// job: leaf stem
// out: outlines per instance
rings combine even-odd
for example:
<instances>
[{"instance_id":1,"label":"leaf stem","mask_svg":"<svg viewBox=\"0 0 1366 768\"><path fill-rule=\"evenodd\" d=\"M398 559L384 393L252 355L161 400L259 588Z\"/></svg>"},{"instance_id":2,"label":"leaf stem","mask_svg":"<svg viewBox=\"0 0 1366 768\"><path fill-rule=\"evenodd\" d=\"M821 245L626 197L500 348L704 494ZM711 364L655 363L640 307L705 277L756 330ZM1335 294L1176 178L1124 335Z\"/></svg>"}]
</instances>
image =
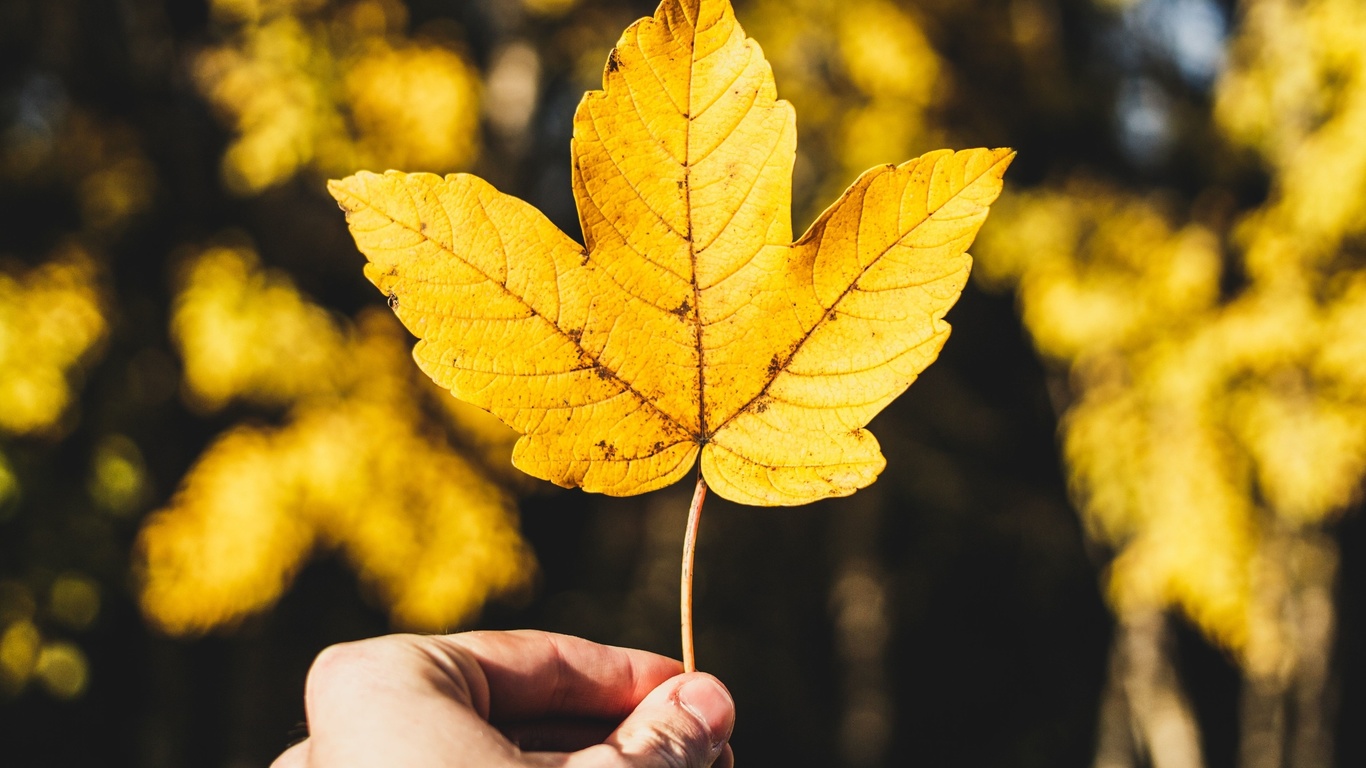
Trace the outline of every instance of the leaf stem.
<instances>
[{"instance_id":1,"label":"leaf stem","mask_svg":"<svg viewBox=\"0 0 1366 768\"><path fill-rule=\"evenodd\" d=\"M697 535L703 502L706 496L707 486L699 470L696 485L689 512L684 542L682 565L680 604L682 647L685 672L696 672L696 667L693 637L692 597L693 593L693 569Z\"/></svg>"}]
</instances>

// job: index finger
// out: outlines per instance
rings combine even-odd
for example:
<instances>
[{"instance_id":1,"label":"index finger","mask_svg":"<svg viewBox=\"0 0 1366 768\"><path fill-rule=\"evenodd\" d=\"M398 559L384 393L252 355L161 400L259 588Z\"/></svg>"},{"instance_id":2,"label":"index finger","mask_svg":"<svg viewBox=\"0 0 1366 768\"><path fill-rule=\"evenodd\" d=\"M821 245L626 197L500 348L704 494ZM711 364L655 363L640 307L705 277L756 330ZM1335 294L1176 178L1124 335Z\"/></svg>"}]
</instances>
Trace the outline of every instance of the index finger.
<instances>
[{"instance_id":1,"label":"index finger","mask_svg":"<svg viewBox=\"0 0 1366 768\"><path fill-rule=\"evenodd\" d=\"M646 651L602 645L573 636L529 630L489 632L478 631L428 638L458 653L462 651L479 664L488 688L471 692L476 710L491 722L512 722L552 717L575 717L619 721L632 711L648 693L664 681L683 672L679 661Z\"/></svg>"}]
</instances>

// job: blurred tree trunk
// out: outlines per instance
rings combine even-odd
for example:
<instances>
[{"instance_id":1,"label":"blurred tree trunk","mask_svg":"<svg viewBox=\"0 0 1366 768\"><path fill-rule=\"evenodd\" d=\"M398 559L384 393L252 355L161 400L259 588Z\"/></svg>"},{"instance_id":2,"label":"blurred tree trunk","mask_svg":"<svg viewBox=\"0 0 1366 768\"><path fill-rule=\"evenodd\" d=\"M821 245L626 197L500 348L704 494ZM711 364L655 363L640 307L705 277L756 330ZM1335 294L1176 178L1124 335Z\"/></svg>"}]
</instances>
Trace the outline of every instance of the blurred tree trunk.
<instances>
[{"instance_id":1,"label":"blurred tree trunk","mask_svg":"<svg viewBox=\"0 0 1366 768\"><path fill-rule=\"evenodd\" d=\"M888 681L887 651L891 628L888 612L887 578L877 553L880 501L881 494L871 492L845 502L838 516L839 524L832 526L831 550L836 567L829 597L840 670L842 700L838 738L841 765L847 768L871 768L888 764L888 750L892 727L892 697Z\"/></svg>"},{"instance_id":2,"label":"blurred tree trunk","mask_svg":"<svg viewBox=\"0 0 1366 768\"><path fill-rule=\"evenodd\" d=\"M1136 768L1147 764L1155 768L1204 768L1198 727L1190 704L1182 689L1172 656L1172 642L1167 614L1154 611L1119 618L1112 646L1108 680L1102 697L1095 768Z\"/></svg>"},{"instance_id":3,"label":"blurred tree trunk","mask_svg":"<svg viewBox=\"0 0 1366 768\"><path fill-rule=\"evenodd\" d=\"M1270 536L1268 546L1286 550L1276 553L1277 559L1288 564L1285 582L1265 591L1265 599L1273 601L1287 645L1285 665L1266 676L1245 681L1241 705L1240 768L1328 768L1333 765L1332 725L1336 717L1337 692L1330 678L1331 658L1336 635L1336 611L1333 598L1339 559L1337 542L1322 532L1299 534L1280 532Z\"/></svg>"}]
</instances>

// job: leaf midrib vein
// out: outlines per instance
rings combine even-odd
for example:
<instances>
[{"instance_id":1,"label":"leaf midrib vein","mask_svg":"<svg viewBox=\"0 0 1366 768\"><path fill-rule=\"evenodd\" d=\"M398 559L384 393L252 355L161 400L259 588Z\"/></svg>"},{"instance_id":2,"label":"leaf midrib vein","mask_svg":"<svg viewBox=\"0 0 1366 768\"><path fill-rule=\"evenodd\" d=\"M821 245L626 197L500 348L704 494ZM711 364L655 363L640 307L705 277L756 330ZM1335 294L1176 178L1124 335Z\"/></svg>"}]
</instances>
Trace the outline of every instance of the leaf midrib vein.
<instances>
[{"instance_id":1,"label":"leaf midrib vein","mask_svg":"<svg viewBox=\"0 0 1366 768\"><path fill-rule=\"evenodd\" d=\"M684 166L684 201L687 214L687 236L693 293L692 305L697 373L698 433L694 439L700 445L706 444L709 434L706 422L706 365L701 318L701 292L698 274L698 253L694 237L693 211L691 202L692 182L691 136L694 117L692 104L694 80L694 70L697 64L697 43L700 8L697 18L689 20L691 33L687 94L687 116L684 134L684 151L686 159ZM686 7L680 3L680 9L686 19Z\"/></svg>"}]
</instances>

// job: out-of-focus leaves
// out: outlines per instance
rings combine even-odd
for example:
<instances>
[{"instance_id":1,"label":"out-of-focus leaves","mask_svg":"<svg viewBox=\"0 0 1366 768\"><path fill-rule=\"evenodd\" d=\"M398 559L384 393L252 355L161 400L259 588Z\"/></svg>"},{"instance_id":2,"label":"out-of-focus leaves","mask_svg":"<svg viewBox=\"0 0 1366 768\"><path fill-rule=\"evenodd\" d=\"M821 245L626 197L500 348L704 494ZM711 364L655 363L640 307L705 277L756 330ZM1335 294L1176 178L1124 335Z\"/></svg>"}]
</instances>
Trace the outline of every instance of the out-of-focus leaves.
<instances>
[{"instance_id":1,"label":"out-of-focus leaves","mask_svg":"<svg viewBox=\"0 0 1366 768\"><path fill-rule=\"evenodd\" d=\"M1321 0L1304 5L1272 0L1249 0L1230 68L1217 84L1217 116L1227 144L1255 148L1272 180L1271 196L1262 206L1241 212L1226 233L1158 202L1102 185L1078 182L1001 201L998 225L982 241L979 275L992 284L1017 286L1023 317L1040 351L1068 366L1073 399L1064 420L1064 446L1072 480L1092 534L1118 551L1109 575L1110 596L1121 613L1179 605L1211 636L1237 652L1255 678L1269 678L1295 666L1298 625L1280 601L1310 570L1304 559L1313 547L1296 543L1358 498L1366 466L1366 277L1358 242L1366 227L1366 63L1359 41L1366 38L1366 9L1351 0ZM1230 297L1231 269L1247 281ZM1224 249L1236 252L1237 263L1225 265Z\"/></svg>"},{"instance_id":2,"label":"out-of-focus leaves","mask_svg":"<svg viewBox=\"0 0 1366 768\"><path fill-rule=\"evenodd\" d=\"M931 113L952 87L951 75L928 40L913 9L884 0L853 0L836 4L814 0L754 0L745 9L746 26L764 46L785 99L793 103L803 120L794 178L794 194L799 219L813 216L865 168L921 154L930 148L951 143Z\"/></svg>"},{"instance_id":3,"label":"out-of-focus leaves","mask_svg":"<svg viewBox=\"0 0 1366 768\"><path fill-rule=\"evenodd\" d=\"M31 683L40 684L53 698L64 699L78 698L88 685L88 662L84 653L79 647L69 641L46 639L31 615L33 604L29 602L30 613L9 622L3 622L4 616L0 616L0 696L14 696ZM0 611L13 610L18 585L8 582L0 586L10 587L0 592Z\"/></svg>"},{"instance_id":4,"label":"out-of-focus leaves","mask_svg":"<svg viewBox=\"0 0 1366 768\"><path fill-rule=\"evenodd\" d=\"M103 510L118 516L126 516L136 511L147 502L150 489L142 453L136 443L126 436L114 434L106 436L96 445L90 475L87 481L87 493Z\"/></svg>"},{"instance_id":5,"label":"out-of-focus leaves","mask_svg":"<svg viewBox=\"0 0 1366 768\"><path fill-rule=\"evenodd\" d=\"M986 235L977 277L991 287L1017 286L1025 321L1040 352L1062 359L1128 351L1145 344L1157 333L1176 333L1213 309L1219 297L1222 266L1217 235L1199 224L1171 227L1161 201L1128 197L1095 181L1075 181L1057 193L1026 193L1007 197L999 205L1012 226Z\"/></svg>"},{"instance_id":6,"label":"out-of-focus leaves","mask_svg":"<svg viewBox=\"0 0 1366 768\"><path fill-rule=\"evenodd\" d=\"M66 244L45 263L27 270L0 264L0 374L0 431L21 434L60 431L61 419L73 399L73 382L97 351L108 331L96 266L86 251L73 243Z\"/></svg>"},{"instance_id":7,"label":"out-of-focus leaves","mask_svg":"<svg viewBox=\"0 0 1366 768\"><path fill-rule=\"evenodd\" d=\"M41 649L42 637L36 626L27 617L8 624L0 633L0 692L13 694L28 682L34 671Z\"/></svg>"},{"instance_id":8,"label":"out-of-focus leaves","mask_svg":"<svg viewBox=\"0 0 1366 768\"><path fill-rule=\"evenodd\" d=\"M39 651L34 667L34 674L50 695L58 699L71 699L79 697L85 690L89 681L88 662L84 653L77 645L68 641L55 641L44 644Z\"/></svg>"},{"instance_id":9,"label":"out-of-focus leaves","mask_svg":"<svg viewBox=\"0 0 1366 768\"><path fill-rule=\"evenodd\" d=\"M1245 218L1237 232L1247 269L1268 291L1278 286L1297 292L1304 281L1327 281L1339 271L1344 241L1366 229L1366 122L1366 59L1361 41L1366 33L1366 7L1354 0L1314 0L1305 4L1280 0L1248 0L1242 32L1234 47L1234 65L1217 87L1216 117L1232 140L1257 150L1275 180L1275 192L1268 204Z\"/></svg>"},{"instance_id":10,"label":"out-of-focus leaves","mask_svg":"<svg viewBox=\"0 0 1366 768\"><path fill-rule=\"evenodd\" d=\"M356 2L250 2L218 0L212 6L222 43L199 52L193 66L196 83L237 135L223 159L223 179L238 194L255 194L308 168L317 178L344 173L358 167L418 166L452 171L473 159L478 148L479 84L473 67L444 41L404 38L408 9L396 0L360 0Z\"/></svg>"},{"instance_id":11,"label":"out-of-focus leaves","mask_svg":"<svg viewBox=\"0 0 1366 768\"><path fill-rule=\"evenodd\" d=\"M174 301L170 330L184 364L184 394L198 409L216 410L235 399L266 406L286 406L309 393L335 391L343 370L336 365L346 341L342 332L325 309L304 299L283 272L262 270L254 252L246 247L218 246L207 248L185 263L180 289Z\"/></svg>"},{"instance_id":12,"label":"out-of-focus leaves","mask_svg":"<svg viewBox=\"0 0 1366 768\"><path fill-rule=\"evenodd\" d=\"M6 521L13 515L15 503L19 493L19 486L18 481L4 454L0 452L0 521Z\"/></svg>"},{"instance_id":13,"label":"out-of-focus leaves","mask_svg":"<svg viewBox=\"0 0 1366 768\"><path fill-rule=\"evenodd\" d=\"M1199 338L1217 312L1220 259L1216 237L1201 226L1171 227L1161 204L1128 196L1095 183L1079 183L1059 191L1016 195L1001 207L1002 233L988 233L978 253L986 279L1017 283L1024 318L1040 351L1070 364L1077 399L1064 418L1064 452L1091 534L1122 549L1110 572L1110 594L1121 611L1172 603L1183 606L1204 629L1231 647L1247 647L1251 606L1250 562L1255 550L1255 528L1244 472L1217 421L1216 396L1221 366L1208 339Z\"/></svg>"},{"instance_id":14,"label":"out-of-focus leaves","mask_svg":"<svg viewBox=\"0 0 1366 768\"><path fill-rule=\"evenodd\" d=\"M452 447L446 434L430 425L439 394L415 373L396 324L385 314L366 313L355 329L345 328L300 294L283 274L261 269L250 248L209 247L189 260L173 323L186 365L186 394L202 407L218 408L233 399L290 408L281 427L239 426L220 436L192 468L168 508L151 516L140 536L143 608L150 618L169 633L192 633L227 625L273 604L314 547L340 550L389 607L396 624L434 630L465 622L491 597L525 588L534 563L518 534L511 495L488 477L477 457L492 451L505 464L511 440L478 418L443 403L456 429L472 429L468 455Z\"/></svg>"},{"instance_id":15,"label":"out-of-focus leaves","mask_svg":"<svg viewBox=\"0 0 1366 768\"><path fill-rule=\"evenodd\" d=\"M344 549L404 625L436 628L467 619L492 592L509 592L524 584L533 564L518 536L512 499L499 480L512 444L507 430L416 380L392 375L384 386L356 387L356 373L390 329L371 319L358 331L301 297L282 273L260 270L250 249L219 245L192 259L185 249L136 256L184 263L170 315L171 335L184 354L183 400L203 416L235 403L281 419L279 427L246 426L222 439L228 447L244 445L235 435L255 435L256 457L273 458L271 482L295 488L269 512L299 516L299 476L327 459L329 441L347 436L349 477L372 479L365 489L311 486L317 516L305 518L309 542ZM213 43L184 59L191 78L237 136L223 160L224 182L240 195L258 192L300 172L337 173L363 163L424 165L447 169L466 164L478 150L479 82L449 24L410 36L406 6L393 0L223 0L210 4ZM142 297L113 296L104 276L112 270L104 254L158 204L159 180L133 123L92 108L51 71L22 71L15 118L0 136L0 180L41 203L67 206L74 229L38 267L0 266L0 433L53 440L76 430L75 389L109 337L144 331L157 311ZM29 447L6 442L0 460L0 521L18 520L17 535L43 543L40 556L19 566L14 591L0 593L0 615L16 605L13 617L0 616L0 633L21 624L37 633L32 663L12 664L3 687L11 693L39 685L56 697L78 697L86 684L84 660L60 634L89 630L98 619L102 582L72 565L109 567L111 553L83 551L75 534L95 536L117 518L132 521L155 497L154 479L132 430L103 416L118 386L100 392L101 424L80 460L74 498L39 502L60 505L56 512L31 508L28 476L34 474ZM284 583L258 596L202 601L193 621L167 607L166 626L203 629L274 601ZM247 570L278 554L277 570L292 574L306 552L288 556L223 528L233 517L232 498L201 494L226 509L213 532L245 548L227 559ZM172 380L172 367L154 341L128 365L129 392L143 392L150 378ZM177 561L179 591L163 602L196 605L193 559ZM186 489L209 489L222 444L212 447ZM425 478L428 499L401 484L394 454L414 461L409 478ZM12 661L25 656L22 626L9 644ZM388 523L367 526L357 511L365 504ZM144 569L149 589L166 570ZM50 233L36 233L35 241L48 248ZM256 588L246 577L225 584ZM193 548L187 533L177 546ZM385 545L382 529L397 537Z\"/></svg>"},{"instance_id":16,"label":"out-of-focus leaves","mask_svg":"<svg viewBox=\"0 0 1366 768\"><path fill-rule=\"evenodd\" d=\"M522 5L530 12L537 15L551 17L563 16L579 4L579 0L522 0Z\"/></svg>"},{"instance_id":17,"label":"out-of-focus leaves","mask_svg":"<svg viewBox=\"0 0 1366 768\"><path fill-rule=\"evenodd\" d=\"M7 551L0 589L0 693L9 696L36 689L58 699L80 699L90 680L85 652L67 636L88 631L97 623L105 597L99 584L119 557L106 513L129 517L147 500L148 484L137 446L126 436L95 437L100 444L92 463L62 442L81 432L83 387L93 368L103 360L127 308L114 293L111 250L154 206L159 183L138 131L129 121L73 100L53 71L40 68L16 71L21 86L13 103L5 92L0 119L18 117L0 130L0 182L9 208L25 211L4 233L2 247L16 252L0 260L0 515ZM74 467L73 489L82 489L79 474L89 465L88 496L65 496L50 478L63 476L62 461Z\"/></svg>"}]
</instances>

